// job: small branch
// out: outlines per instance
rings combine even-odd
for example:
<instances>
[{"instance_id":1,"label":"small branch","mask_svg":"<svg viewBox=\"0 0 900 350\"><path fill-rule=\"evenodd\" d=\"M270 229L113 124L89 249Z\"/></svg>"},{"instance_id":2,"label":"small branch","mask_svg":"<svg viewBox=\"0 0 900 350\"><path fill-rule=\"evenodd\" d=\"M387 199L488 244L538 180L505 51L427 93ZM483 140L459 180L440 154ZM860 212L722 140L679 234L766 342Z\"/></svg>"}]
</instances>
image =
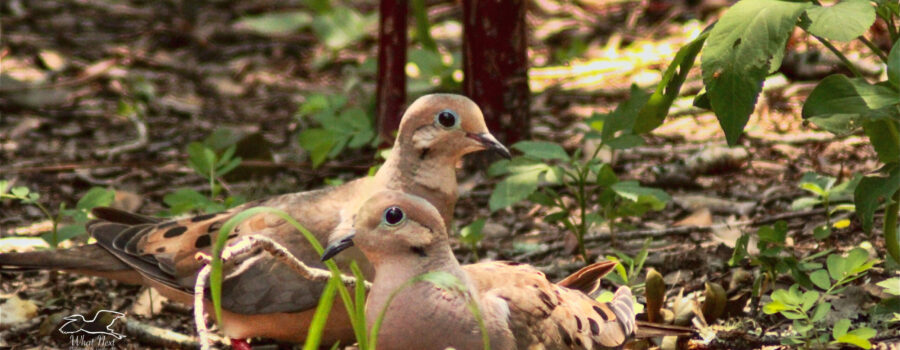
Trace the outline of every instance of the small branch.
<instances>
[{"instance_id":1,"label":"small branch","mask_svg":"<svg viewBox=\"0 0 900 350\"><path fill-rule=\"evenodd\" d=\"M809 33L839 58L848 69L858 78L862 78L863 76L856 66L852 64L849 59L827 40L818 36Z\"/></svg>"},{"instance_id":2,"label":"small branch","mask_svg":"<svg viewBox=\"0 0 900 350\"><path fill-rule=\"evenodd\" d=\"M860 36L858 39L862 42L874 53L886 64L888 63L888 57L879 47L863 36Z\"/></svg>"},{"instance_id":3,"label":"small branch","mask_svg":"<svg viewBox=\"0 0 900 350\"><path fill-rule=\"evenodd\" d=\"M119 154L132 151L143 147L148 144L147 128L145 123L135 112L128 115L129 120L134 124L138 134L137 140L130 142L107 149L103 149L96 151L97 155L105 156L110 158Z\"/></svg>"},{"instance_id":4,"label":"small branch","mask_svg":"<svg viewBox=\"0 0 900 350\"><path fill-rule=\"evenodd\" d=\"M172 331L133 320L125 320L125 333L132 337L143 344L152 345L156 347L190 349L195 349L201 346L197 338ZM219 337L212 335L214 341L219 344L223 344L223 340Z\"/></svg>"}]
</instances>

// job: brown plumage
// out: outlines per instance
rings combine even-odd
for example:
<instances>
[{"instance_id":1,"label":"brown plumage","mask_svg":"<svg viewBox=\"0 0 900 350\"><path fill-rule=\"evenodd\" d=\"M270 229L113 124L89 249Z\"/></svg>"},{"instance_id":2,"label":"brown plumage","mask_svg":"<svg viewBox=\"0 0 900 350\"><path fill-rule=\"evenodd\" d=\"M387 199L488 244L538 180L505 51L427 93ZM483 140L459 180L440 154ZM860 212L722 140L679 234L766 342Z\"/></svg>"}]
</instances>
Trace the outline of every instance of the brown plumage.
<instances>
[{"instance_id":1,"label":"brown plumage","mask_svg":"<svg viewBox=\"0 0 900 350\"><path fill-rule=\"evenodd\" d=\"M283 195L250 203L219 213L172 220L149 217L107 208L98 208L94 212L98 219L88 224L87 229L98 243L67 251L0 254L0 265L5 269L59 269L153 286L169 298L186 303L192 303L192 288L201 265L194 257L197 252L208 253L223 223L242 210L258 206L273 207L287 212L314 234L321 243L327 242L332 234L352 225L352 218L363 201L373 193L387 189L411 193L426 199L436 207L444 224L450 223L457 197L456 164L465 154L489 148L509 158L509 152L488 132L480 109L469 99L458 95L436 94L419 98L407 110L402 119L397 139L387 161L374 176L361 178L336 187ZM302 341L324 284L306 280L263 252L227 265L223 291L224 320L221 327L226 335L233 338L265 337L288 341ZM245 221L229 234L230 239L245 235L264 235L287 247L297 258L311 266L322 267L320 257L297 230L275 215L259 214ZM332 313L324 341L354 339L345 312ZM337 262L344 268L351 259L357 259L370 277L373 269L359 252L353 252Z\"/></svg>"},{"instance_id":2,"label":"brown plumage","mask_svg":"<svg viewBox=\"0 0 900 350\"><path fill-rule=\"evenodd\" d=\"M374 195L359 209L353 231L346 236L333 241L326 250L326 259L355 243L375 266L376 274L366 307L368 323L372 324L393 293L398 293L387 309L378 337L378 346L387 349L478 349L482 348L482 340L477 322L466 306L466 298L460 294L441 289L428 282L418 282L399 290L408 280L425 273L439 271L455 276L467 289L479 306L493 349L602 349L622 346L634 333L636 328L631 293L627 287L620 288L610 303L599 303L584 293L596 289L596 279L612 269L615 263L605 262L592 265L563 280L563 284L550 283L543 273L528 265L506 262L491 262L460 266L452 253L444 223L435 207L421 198L395 191L386 191ZM574 286L581 290L570 289L563 285Z\"/></svg>"}]
</instances>

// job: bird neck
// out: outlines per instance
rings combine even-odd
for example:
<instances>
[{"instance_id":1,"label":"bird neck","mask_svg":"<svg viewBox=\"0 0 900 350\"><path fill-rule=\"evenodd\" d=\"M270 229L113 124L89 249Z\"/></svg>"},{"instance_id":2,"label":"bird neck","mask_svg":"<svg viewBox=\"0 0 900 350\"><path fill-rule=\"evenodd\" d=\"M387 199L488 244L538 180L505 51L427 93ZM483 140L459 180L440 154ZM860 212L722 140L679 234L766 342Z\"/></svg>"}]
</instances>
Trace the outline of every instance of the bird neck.
<instances>
[{"instance_id":1,"label":"bird neck","mask_svg":"<svg viewBox=\"0 0 900 350\"><path fill-rule=\"evenodd\" d=\"M460 157L455 157L434 153L419 149L409 143L398 142L394 145L387 160L375 175L375 181L386 188L406 192L423 198L436 207L444 220L445 225L449 225L452 218L458 191L455 166Z\"/></svg>"},{"instance_id":2,"label":"bird neck","mask_svg":"<svg viewBox=\"0 0 900 350\"><path fill-rule=\"evenodd\" d=\"M370 298L378 299L385 298L412 279L423 274L433 272L441 272L449 274L457 278L465 285L470 285L467 276L453 254L449 244L445 241L425 250L425 256L414 254L405 254L401 256L392 256L381 259L373 257L372 261L375 266L376 273Z\"/></svg>"}]
</instances>

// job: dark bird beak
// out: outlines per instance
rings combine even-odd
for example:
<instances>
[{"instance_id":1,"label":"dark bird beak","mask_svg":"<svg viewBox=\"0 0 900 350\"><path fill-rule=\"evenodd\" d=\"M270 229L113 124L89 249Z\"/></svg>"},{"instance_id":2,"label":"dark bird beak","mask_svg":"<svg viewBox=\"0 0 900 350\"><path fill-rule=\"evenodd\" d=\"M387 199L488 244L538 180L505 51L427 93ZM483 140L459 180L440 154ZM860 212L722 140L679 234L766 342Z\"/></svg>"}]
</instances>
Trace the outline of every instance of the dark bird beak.
<instances>
[{"instance_id":1,"label":"dark bird beak","mask_svg":"<svg viewBox=\"0 0 900 350\"><path fill-rule=\"evenodd\" d=\"M481 143L486 149L496 153L503 157L507 159L511 159L511 155L508 149L497 140L494 136L489 133L482 133L476 134L472 133L468 133L467 136Z\"/></svg>"},{"instance_id":2,"label":"dark bird beak","mask_svg":"<svg viewBox=\"0 0 900 350\"><path fill-rule=\"evenodd\" d=\"M337 241L331 243L324 249L321 261L325 261L330 259L342 251L354 245L353 239L355 236L355 231L351 231L350 233Z\"/></svg>"}]
</instances>

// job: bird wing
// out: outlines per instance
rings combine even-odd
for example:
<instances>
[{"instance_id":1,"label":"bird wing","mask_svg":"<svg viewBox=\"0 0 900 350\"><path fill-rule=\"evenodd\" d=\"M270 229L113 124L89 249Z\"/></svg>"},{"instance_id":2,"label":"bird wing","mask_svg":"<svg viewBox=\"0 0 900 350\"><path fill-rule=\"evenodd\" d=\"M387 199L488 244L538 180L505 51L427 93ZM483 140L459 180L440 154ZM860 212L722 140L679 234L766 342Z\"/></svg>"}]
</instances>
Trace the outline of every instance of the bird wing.
<instances>
[{"instance_id":1,"label":"bird wing","mask_svg":"<svg viewBox=\"0 0 900 350\"><path fill-rule=\"evenodd\" d=\"M332 230L339 224L340 216L334 214L351 204L367 177L338 187L278 196L246 204L220 213L199 215L175 220L162 220L110 208L98 208L93 211L98 219L88 223L87 229L100 245L147 278L190 294L198 272L203 266L195 257L198 252L209 254L223 224L242 211L255 207L270 207L286 211L324 244ZM306 280L264 252L252 252L248 257L227 263L223 285L223 307L234 312L249 314L298 311L315 307L319 294L324 287L322 283ZM318 254L294 227L278 216L270 213L259 213L245 220L228 233L228 242L246 235L264 235L285 246L295 257L314 267L321 267Z\"/></svg>"},{"instance_id":2,"label":"bird wing","mask_svg":"<svg viewBox=\"0 0 900 350\"><path fill-rule=\"evenodd\" d=\"M469 265L463 267L472 279L485 304L494 304L500 299L508 305L508 322L516 339L519 348L528 348L538 343L550 348L602 349L620 346L630 337L634 330L634 316L630 291L626 288L620 289L611 303L599 303L580 291L567 288L551 283L544 274L531 266L505 262L492 262Z\"/></svg>"}]
</instances>

